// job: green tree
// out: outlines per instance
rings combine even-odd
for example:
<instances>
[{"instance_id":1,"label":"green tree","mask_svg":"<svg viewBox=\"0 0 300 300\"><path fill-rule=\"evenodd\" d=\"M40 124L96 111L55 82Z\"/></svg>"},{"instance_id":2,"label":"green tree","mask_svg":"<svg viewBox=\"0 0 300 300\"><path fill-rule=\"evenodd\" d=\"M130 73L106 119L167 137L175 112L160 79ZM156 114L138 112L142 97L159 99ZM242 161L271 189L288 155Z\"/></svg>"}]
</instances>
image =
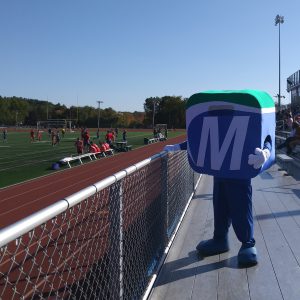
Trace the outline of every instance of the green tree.
<instances>
[{"instance_id":1,"label":"green tree","mask_svg":"<svg viewBox=\"0 0 300 300\"><path fill-rule=\"evenodd\" d=\"M145 114L144 125L147 127L152 128L154 111L155 111L155 115L156 117L158 110L159 112L160 106L161 98L157 97L150 97L145 100L144 106Z\"/></svg>"},{"instance_id":2,"label":"green tree","mask_svg":"<svg viewBox=\"0 0 300 300\"><path fill-rule=\"evenodd\" d=\"M153 111L154 113L154 124L167 124L168 128L185 128L185 109L186 99L184 99L180 96L165 96L161 98L155 97L147 98L144 103L145 115L145 119L144 124L148 127L152 127L153 119Z\"/></svg>"}]
</instances>

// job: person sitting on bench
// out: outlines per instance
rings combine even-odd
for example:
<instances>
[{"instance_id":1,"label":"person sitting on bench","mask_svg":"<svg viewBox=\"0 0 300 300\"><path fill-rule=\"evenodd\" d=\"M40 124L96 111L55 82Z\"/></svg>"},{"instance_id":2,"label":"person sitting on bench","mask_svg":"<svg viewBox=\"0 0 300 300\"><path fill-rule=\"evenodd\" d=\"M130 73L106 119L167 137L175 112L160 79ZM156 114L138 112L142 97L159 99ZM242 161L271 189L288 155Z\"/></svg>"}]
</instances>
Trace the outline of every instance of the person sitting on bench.
<instances>
[{"instance_id":1,"label":"person sitting on bench","mask_svg":"<svg viewBox=\"0 0 300 300\"><path fill-rule=\"evenodd\" d=\"M108 152L112 151L108 143L104 142L101 143L100 141L100 149L101 153L103 153L105 157L105 153Z\"/></svg>"},{"instance_id":2,"label":"person sitting on bench","mask_svg":"<svg viewBox=\"0 0 300 300\"><path fill-rule=\"evenodd\" d=\"M104 148L105 146L105 151L107 151L111 149L111 147L109 143L105 142L103 144Z\"/></svg>"},{"instance_id":3,"label":"person sitting on bench","mask_svg":"<svg viewBox=\"0 0 300 300\"><path fill-rule=\"evenodd\" d=\"M92 142L92 141L90 142L89 151L91 153L96 153L100 152L100 150L97 144Z\"/></svg>"},{"instance_id":4,"label":"person sitting on bench","mask_svg":"<svg viewBox=\"0 0 300 300\"><path fill-rule=\"evenodd\" d=\"M300 125L298 122L294 121L292 125L292 129L293 135L287 138L284 142L277 146L277 150L281 149L285 147L286 147L286 153L291 155L293 147L294 146L300 142Z\"/></svg>"}]
</instances>

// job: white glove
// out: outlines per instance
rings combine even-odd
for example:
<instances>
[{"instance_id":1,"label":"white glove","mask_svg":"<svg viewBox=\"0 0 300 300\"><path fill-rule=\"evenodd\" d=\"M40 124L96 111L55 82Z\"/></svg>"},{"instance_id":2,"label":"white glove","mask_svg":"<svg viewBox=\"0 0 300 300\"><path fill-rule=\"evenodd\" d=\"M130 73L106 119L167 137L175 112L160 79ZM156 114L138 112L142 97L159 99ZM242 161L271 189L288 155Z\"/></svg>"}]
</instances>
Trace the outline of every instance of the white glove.
<instances>
[{"instance_id":1,"label":"white glove","mask_svg":"<svg viewBox=\"0 0 300 300\"><path fill-rule=\"evenodd\" d=\"M257 148L255 150L255 154L250 154L248 157L248 163L249 165L253 165L254 169L258 169L267 161L270 156L270 151L267 149L261 150L263 149Z\"/></svg>"},{"instance_id":2,"label":"white glove","mask_svg":"<svg viewBox=\"0 0 300 300\"><path fill-rule=\"evenodd\" d=\"M167 145L164 147L164 151L171 152L172 152L176 151L181 150L180 145L181 144L177 144L173 145Z\"/></svg>"}]
</instances>

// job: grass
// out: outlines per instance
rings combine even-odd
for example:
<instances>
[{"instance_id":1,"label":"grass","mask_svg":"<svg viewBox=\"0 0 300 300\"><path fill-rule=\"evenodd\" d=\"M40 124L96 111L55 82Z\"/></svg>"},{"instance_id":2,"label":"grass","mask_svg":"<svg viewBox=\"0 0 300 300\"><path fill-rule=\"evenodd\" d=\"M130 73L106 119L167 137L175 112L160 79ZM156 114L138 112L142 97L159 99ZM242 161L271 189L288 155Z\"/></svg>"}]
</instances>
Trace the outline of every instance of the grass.
<instances>
[{"instance_id":1,"label":"grass","mask_svg":"<svg viewBox=\"0 0 300 300\"><path fill-rule=\"evenodd\" d=\"M52 147L47 132L43 132L42 142L30 142L29 130L28 132L9 132L7 143L3 143L0 139L0 188L5 187L31 179L50 174L53 174L55 171L51 169L52 164L67 156L76 155L76 150L74 143L77 137L79 137L79 132L71 133L67 132L59 145ZM144 145L144 137L153 137L151 132L127 132L127 136L128 144L133 146L133 149L140 147ZM168 134L168 138L176 137L183 134L183 131L170 131ZM96 136L96 132L91 130L91 137ZM104 133L102 132L100 136L100 140L104 140ZM118 140L121 139L121 134L119 134Z\"/></svg>"}]
</instances>

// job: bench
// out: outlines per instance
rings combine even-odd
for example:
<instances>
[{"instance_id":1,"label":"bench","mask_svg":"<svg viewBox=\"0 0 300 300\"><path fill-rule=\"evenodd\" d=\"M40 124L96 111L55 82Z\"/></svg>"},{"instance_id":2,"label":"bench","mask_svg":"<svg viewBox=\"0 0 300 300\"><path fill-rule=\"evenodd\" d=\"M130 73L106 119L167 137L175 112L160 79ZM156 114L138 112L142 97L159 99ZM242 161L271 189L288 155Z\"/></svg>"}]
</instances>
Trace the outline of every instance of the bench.
<instances>
[{"instance_id":1,"label":"bench","mask_svg":"<svg viewBox=\"0 0 300 300\"><path fill-rule=\"evenodd\" d=\"M158 138L144 138L144 144L150 144L153 143L158 142L161 140Z\"/></svg>"},{"instance_id":2,"label":"bench","mask_svg":"<svg viewBox=\"0 0 300 300\"><path fill-rule=\"evenodd\" d=\"M79 161L81 165L82 163L83 165L82 158L88 157L92 162L93 158L96 159L97 159L96 155L99 154L101 154L101 152L98 152L94 153L88 153L76 156L66 157L64 158L59 161L60 164L67 164L71 169L71 165L70 163L74 161Z\"/></svg>"},{"instance_id":3,"label":"bench","mask_svg":"<svg viewBox=\"0 0 300 300\"><path fill-rule=\"evenodd\" d=\"M119 152L129 152L127 151L132 150L132 145L127 145L127 141L116 141L115 144L115 150Z\"/></svg>"},{"instance_id":4,"label":"bench","mask_svg":"<svg viewBox=\"0 0 300 300\"><path fill-rule=\"evenodd\" d=\"M113 149L110 149L106 150L99 153L104 157L106 157L106 155L114 155L114 150Z\"/></svg>"}]
</instances>

